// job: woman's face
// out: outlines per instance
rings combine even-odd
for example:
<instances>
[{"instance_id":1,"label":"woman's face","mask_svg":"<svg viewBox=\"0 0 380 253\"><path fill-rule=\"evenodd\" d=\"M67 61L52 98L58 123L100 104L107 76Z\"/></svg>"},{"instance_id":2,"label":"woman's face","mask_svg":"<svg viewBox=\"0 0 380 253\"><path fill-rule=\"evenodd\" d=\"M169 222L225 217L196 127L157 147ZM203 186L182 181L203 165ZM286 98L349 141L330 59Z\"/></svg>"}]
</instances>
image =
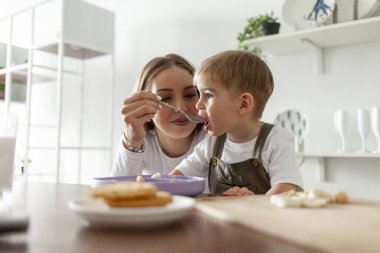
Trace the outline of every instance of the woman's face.
<instances>
[{"instance_id":1,"label":"woman's face","mask_svg":"<svg viewBox=\"0 0 380 253\"><path fill-rule=\"evenodd\" d=\"M185 70L179 67L174 66L160 72L152 81L149 90L158 95L162 98L162 101L166 102L192 115L197 115L197 110L195 106L197 102L198 98L197 88L192 83L193 76ZM168 107L162 106L153 119L157 133L175 139L185 138L190 136L196 126L196 123L190 121L181 114L176 112Z\"/></svg>"}]
</instances>

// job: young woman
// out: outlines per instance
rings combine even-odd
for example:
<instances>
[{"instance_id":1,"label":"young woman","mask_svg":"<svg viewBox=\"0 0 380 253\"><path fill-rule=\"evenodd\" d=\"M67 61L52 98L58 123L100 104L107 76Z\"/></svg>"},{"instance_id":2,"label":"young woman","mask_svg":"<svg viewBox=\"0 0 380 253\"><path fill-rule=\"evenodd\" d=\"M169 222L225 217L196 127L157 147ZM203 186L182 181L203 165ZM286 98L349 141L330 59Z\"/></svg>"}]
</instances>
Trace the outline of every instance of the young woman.
<instances>
[{"instance_id":1,"label":"young woman","mask_svg":"<svg viewBox=\"0 0 380 253\"><path fill-rule=\"evenodd\" d=\"M144 67L138 80L136 92L130 97L123 101L122 113L125 127L119 149L112 169L111 176L154 174L158 172L164 175L167 174L192 152L194 147L204 138L206 132L202 130L202 124L197 124L190 121L181 114L165 106L161 107L158 102L158 98L192 115L197 115L197 110L195 106L199 97L197 89L193 84L193 77L195 70L191 63L179 55L171 54L162 57L154 58Z\"/></svg>"}]
</instances>

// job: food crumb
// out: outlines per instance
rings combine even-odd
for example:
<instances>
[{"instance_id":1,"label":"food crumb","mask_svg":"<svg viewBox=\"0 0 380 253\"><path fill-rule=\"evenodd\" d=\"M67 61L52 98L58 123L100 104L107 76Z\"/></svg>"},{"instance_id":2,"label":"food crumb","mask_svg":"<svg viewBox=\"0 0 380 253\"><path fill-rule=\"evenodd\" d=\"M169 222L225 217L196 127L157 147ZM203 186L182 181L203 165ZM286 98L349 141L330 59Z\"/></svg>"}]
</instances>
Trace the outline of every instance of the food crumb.
<instances>
[{"instance_id":1,"label":"food crumb","mask_svg":"<svg viewBox=\"0 0 380 253\"><path fill-rule=\"evenodd\" d=\"M154 174L150 177L153 178L160 178L161 176L162 175L158 172Z\"/></svg>"},{"instance_id":2,"label":"food crumb","mask_svg":"<svg viewBox=\"0 0 380 253\"><path fill-rule=\"evenodd\" d=\"M145 181L143 177L141 176L137 176L136 178L136 182L144 182Z\"/></svg>"}]
</instances>

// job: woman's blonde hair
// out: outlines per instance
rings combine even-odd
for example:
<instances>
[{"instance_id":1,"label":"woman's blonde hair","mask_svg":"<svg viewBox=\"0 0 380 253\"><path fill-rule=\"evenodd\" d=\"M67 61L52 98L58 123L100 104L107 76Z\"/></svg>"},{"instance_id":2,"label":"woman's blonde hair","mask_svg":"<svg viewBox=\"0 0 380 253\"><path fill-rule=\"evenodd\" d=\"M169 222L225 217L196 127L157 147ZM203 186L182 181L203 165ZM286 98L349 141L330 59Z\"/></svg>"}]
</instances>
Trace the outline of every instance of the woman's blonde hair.
<instances>
[{"instance_id":1,"label":"woman's blonde hair","mask_svg":"<svg viewBox=\"0 0 380 253\"><path fill-rule=\"evenodd\" d=\"M274 89L273 76L267 64L257 56L250 52L239 50L229 50L217 54L203 61L201 65L195 74L194 81L195 85L199 79L200 79L206 82L210 81L222 83L225 87L231 91L248 92L252 94L255 100L255 104L254 115L261 118L266 104Z\"/></svg>"},{"instance_id":2,"label":"woman's blonde hair","mask_svg":"<svg viewBox=\"0 0 380 253\"><path fill-rule=\"evenodd\" d=\"M142 91L147 90L152 81L158 74L167 69L174 66L179 67L185 70L193 77L195 72L195 67L187 60L183 57L179 55L175 54L169 54L162 57L158 57L154 58L147 63L142 70L135 87L135 91ZM154 129L154 124L152 120L146 122L144 126L148 130ZM202 124L198 124L197 129L202 128Z\"/></svg>"}]
</instances>

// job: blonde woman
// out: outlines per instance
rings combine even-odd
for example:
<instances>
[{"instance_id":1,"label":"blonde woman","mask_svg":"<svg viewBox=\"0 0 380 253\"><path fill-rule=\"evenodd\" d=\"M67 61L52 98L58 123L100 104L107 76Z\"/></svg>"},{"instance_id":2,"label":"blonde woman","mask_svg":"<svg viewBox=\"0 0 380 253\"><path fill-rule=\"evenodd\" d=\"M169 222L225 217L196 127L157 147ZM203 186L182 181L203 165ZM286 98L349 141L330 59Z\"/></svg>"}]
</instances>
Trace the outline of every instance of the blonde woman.
<instances>
[{"instance_id":1,"label":"blonde woman","mask_svg":"<svg viewBox=\"0 0 380 253\"><path fill-rule=\"evenodd\" d=\"M184 58L175 54L170 54L163 57L157 57L148 62L142 71L137 84L136 91L132 96L123 101L122 113L124 122L124 130L119 149L111 172L111 176L137 175L161 173L163 175L167 174L192 152L195 146L204 138L206 133L202 128L202 124L197 124L188 120L181 114L167 107L161 107L158 102L158 98L175 106L192 115L197 115L197 110L195 106L199 98L197 88L193 84L193 77L195 70L192 64Z\"/></svg>"}]
</instances>

